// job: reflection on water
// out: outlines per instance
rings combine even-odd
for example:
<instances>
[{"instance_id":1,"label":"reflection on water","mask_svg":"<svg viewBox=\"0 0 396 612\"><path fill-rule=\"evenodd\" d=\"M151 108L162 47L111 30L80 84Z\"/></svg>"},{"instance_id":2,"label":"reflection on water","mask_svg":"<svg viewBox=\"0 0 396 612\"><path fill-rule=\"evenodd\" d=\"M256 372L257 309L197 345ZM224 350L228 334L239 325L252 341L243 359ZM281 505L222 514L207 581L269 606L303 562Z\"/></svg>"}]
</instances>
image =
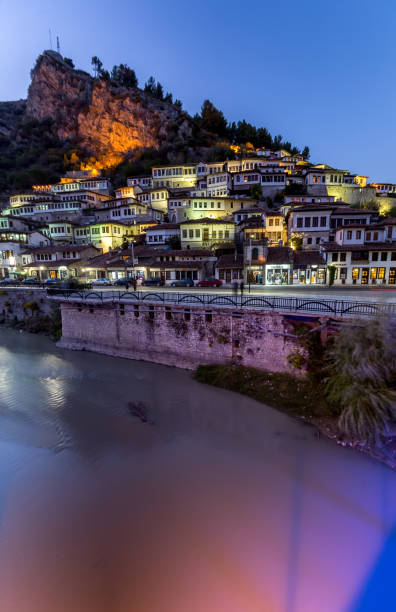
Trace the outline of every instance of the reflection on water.
<instances>
[{"instance_id":1,"label":"reflection on water","mask_svg":"<svg viewBox=\"0 0 396 612\"><path fill-rule=\"evenodd\" d=\"M196 384L189 373L161 366L91 354L62 351L43 338L1 330L0 335L0 606L1 612L99 612L103 611L136 612L327 612L392 609L394 580L396 503L395 474L388 469L350 451L313 437L311 430L242 396ZM127 405L130 400L145 401L156 424L153 428L129 416Z\"/></svg>"}]
</instances>

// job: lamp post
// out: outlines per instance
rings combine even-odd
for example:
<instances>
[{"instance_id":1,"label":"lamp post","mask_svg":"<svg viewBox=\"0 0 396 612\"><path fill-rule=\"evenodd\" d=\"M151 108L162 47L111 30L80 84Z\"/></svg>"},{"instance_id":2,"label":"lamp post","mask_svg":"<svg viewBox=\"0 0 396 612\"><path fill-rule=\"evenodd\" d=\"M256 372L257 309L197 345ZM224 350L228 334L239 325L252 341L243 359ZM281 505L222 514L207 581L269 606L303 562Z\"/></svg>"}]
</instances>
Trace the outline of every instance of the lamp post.
<instances>
[{"instance_id":1,"label":"lamp post","mask_svg":"<svg viewBox=\"0 0 396 612\"><path fill-rule=\"evenodd\" d=\"M131 248L132 266L132 276L134 279L135 275L134 258L134 244L132 239L131 244Z\"/></svg>"}]
</instances>

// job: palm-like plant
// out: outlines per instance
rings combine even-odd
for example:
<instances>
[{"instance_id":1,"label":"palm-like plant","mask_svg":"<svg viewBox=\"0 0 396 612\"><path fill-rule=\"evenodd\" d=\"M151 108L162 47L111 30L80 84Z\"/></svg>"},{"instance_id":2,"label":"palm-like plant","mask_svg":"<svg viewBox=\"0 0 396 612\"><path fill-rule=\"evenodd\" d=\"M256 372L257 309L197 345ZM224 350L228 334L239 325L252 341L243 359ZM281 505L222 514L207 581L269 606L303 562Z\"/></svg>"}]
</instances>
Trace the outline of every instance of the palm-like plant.
<instances>
[{"instance_id":1,"label":"palm-like plant","mask_svg":"<svg viewBox=\"0 0 396 612\"><path fill-rule=\"evenodd\" d=\"M342 431L362 442L378 442L381 436L388 434L390 425L396 420L396 323L394 319L382 317L366 321L358 321L345 326L328 352L328 374L326 389L329 400L341 407L339 426Z\"/></svg>"}]
</instances>

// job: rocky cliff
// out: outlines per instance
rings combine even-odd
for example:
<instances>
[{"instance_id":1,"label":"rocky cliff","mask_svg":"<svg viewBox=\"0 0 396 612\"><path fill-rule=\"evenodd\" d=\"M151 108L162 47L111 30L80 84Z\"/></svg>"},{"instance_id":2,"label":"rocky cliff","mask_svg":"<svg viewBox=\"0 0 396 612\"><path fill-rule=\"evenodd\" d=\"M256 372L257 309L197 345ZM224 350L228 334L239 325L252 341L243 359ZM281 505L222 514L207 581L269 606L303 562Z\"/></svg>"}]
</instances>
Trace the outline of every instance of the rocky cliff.
<instances>
[{"instance_id":1,"label":"rocky cliff","mask_svg":"<svg viewBox=\"0 0 396 612\"><path fill-rule=\"evenodd\" d=\"M115 87L82 71L74 69L67 64L60 55L52 51L45 51L38 59L32 73L32 80L29 89L25 117L40 120L49 118L53 120L57 136L62 141L74 139L84 149L98 160L98 164L108 168L121 162L127 154L141 147L159 147L166 142L184 141L192 136L192 121L190 117L174 105L156 99L137 88L129 88Z\"/></svg>"}]
</instances>

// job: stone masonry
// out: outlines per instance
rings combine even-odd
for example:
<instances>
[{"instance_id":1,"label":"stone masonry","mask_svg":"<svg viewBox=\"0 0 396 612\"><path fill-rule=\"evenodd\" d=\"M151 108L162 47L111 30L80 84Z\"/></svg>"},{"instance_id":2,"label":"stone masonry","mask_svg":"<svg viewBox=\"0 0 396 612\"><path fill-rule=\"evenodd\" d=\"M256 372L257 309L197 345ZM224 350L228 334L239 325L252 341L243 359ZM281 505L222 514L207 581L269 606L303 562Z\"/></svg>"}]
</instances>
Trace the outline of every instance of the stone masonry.
<instances>
[{"instance_id":1,"label":"stone masonry","mask_svg":"<svg viewBox=\"0 0 396 612\"><path fill-rule=\"evenodd\" d=\"M233 362L275 372L290 371L290 365L286 358L296 347L293 338L287 337L293 330L281 313L252 310L234 310L225 308L207 309L203 307L176 305L167 306L147 303L125 304L74 304L63 302L61 306L63 336L58 346L78 350L88 350L115 356L147 361L189 369L201 364Z\"/></svg>"}]
</instances>

